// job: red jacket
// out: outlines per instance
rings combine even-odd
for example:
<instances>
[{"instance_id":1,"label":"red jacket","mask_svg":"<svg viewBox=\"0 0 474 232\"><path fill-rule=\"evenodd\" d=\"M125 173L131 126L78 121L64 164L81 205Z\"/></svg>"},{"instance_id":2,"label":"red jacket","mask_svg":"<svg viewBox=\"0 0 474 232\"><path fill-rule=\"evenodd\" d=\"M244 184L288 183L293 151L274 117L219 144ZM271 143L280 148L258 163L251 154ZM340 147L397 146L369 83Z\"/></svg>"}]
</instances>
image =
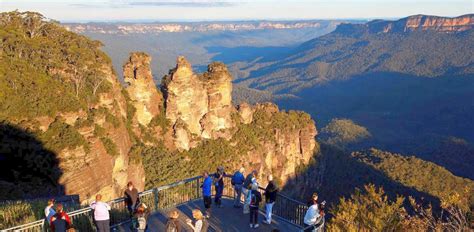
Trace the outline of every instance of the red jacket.
<instances>
[{"instance_id":1,"label":"red jacket","mask_svg":"<svg viewBox=\"0 0 474 232\"><path fill-rule=\"evenodd\" d=\"M61 223L60 227L65 227L63 228L57 228L58 230L57 232L62 232L62 230L65 230L70 227L71 223L70 217L69 217L67 213L63 212L59 212L57 213L51 217L50 222L51 228L53 232L56 232L56 222L57 224L56 220L63 220L65 221L65 225L62 225Z\"/></svg>"}]
</instances>

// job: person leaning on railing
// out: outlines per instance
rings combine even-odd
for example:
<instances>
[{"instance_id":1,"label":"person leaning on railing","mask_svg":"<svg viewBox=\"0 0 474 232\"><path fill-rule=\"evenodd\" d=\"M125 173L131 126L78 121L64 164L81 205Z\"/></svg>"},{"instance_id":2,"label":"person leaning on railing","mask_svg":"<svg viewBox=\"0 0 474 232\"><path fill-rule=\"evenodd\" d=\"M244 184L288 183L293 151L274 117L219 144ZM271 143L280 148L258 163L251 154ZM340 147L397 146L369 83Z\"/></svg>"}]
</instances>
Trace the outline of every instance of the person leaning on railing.
<instances>
[{"instance_id":1,"label":"person leaning on railing","mask_svg":"<svg viewBox=\"0 0 474 232\"><path fill-rule=\"evenodd\" d=\"M138 191L134 186L132 182L131 181L127 183L127 188L124 193L125 198L125 202L130 215L132 217L136 208L140 202L139 199L139 195Z\"/></svg>"},{"instance_id":2,"label":"person leaning on railing","mask_svg":"<svg viewBox=\"0 0 474 232\"><path fill-rule=\"evenodd\" d=\"M248 174L244 181L242 190L244 194L244 200L243 213L245 214L249 213L249 204L250 204L248 196L250 191L251 191L252 184L255 183L256 185L256 177L258 174L256 170L254 170L249 174Z\"/></svg>"},{"instance_id":3,"label":"person leaning on railing","mask_svg":"<svg viewBox=\"0 0 474 232\"><path fill-rule=\"evenodd\" d=\"M243 185L245 178L243 172L244 174L245 169L242 167L241 166L240 170L236 171L232 177L231 182L232 185L234 189L234 207L236 208L240 208L241 206L240 200L241 200L242 191Z\"/></svg>"},{"instance_id":4,"label":"person leaning on railing","mask_svg":"<svg viewBox=\"0 0 474 232\"><path fill-rule=\"evenodd\" d=\"M51 217L51 230L54 232L65 232L72 229L71 221L69 215L65 212L63 210L63 205L59 202L56 206L56 214Z\"/></svg>"},{"instance_id":5,"label":"person leaning on railing","mask_svg":"<svg viewBox=\"0 0 474 232\"><path fill-rule=\"evenodd\" d=\"M221 199L223 194L224 186L224 181L223 179L226 174L224 170L224 167L220 166L219 168L218 166L216 173L215 172L214 177L215 193L216 191L215 198L215 203L217 207L222 208L222 201Z\"/></svg>"},{"instance_id":6,"label":"person leaning on railing","mask_svg":"<svg viewBox=\"0 0 474 232\"><path fill-rule=\"evenodd\" d=\"M268 179L268 184L266 188L264 193L265 197L265 205L266 219L262 222L266 224L271 224L272 220L272 211L277 195L278 191L278 187L277 186L273 180L273 176L269 174Z\"/></svg>"}]
</instances>

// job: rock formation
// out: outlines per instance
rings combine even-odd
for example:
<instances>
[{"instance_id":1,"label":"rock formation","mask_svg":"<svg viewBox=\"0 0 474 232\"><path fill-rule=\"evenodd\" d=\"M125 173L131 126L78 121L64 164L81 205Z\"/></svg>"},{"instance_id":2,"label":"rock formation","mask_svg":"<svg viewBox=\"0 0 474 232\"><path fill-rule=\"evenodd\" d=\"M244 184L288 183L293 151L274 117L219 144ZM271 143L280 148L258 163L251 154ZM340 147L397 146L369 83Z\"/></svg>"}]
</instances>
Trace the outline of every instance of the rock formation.
<instances>
[{"instance_id":1,"label":"rock formation","mask_svg":"<svg viewBox=\"0 0 474 232\"><path fill-rule=\"evenodd\" d=\"M152 118L159 114L163 99L161 92L157 91L155 83L154 83L150 67L151 57L144 53L132 53L130 57L123 67L124 81L128 83L127 91L137 112L135 115L139 123L145 126L148 125Z\"/></svg>"},{"instance_id":2,"label":"rock formation","mask_svg":"<svg viewBox=\"0 0 474 232\"><path fill-rule=\"evenodd\" d=\"M170 71L170 74L164 77L162 83L162 88L165 99L165 106L166 118L174 125L175 131L174 135L176 147L180 150L187 150L195 145L190 144L190 136L192 135L198 139L206 139L224 137L229 138L229 134L222 131L232 127L231 111L233 113L232 99L231 94L232 90L231 77L226 67L221 63L210 64L206 73L198 75L193 72L190 63L183 57L179 57L176 68ZM187 135L181 130L185 128L191 134ZM181 125L177 125L179 120Z\"/></svg>"}]
</instances>

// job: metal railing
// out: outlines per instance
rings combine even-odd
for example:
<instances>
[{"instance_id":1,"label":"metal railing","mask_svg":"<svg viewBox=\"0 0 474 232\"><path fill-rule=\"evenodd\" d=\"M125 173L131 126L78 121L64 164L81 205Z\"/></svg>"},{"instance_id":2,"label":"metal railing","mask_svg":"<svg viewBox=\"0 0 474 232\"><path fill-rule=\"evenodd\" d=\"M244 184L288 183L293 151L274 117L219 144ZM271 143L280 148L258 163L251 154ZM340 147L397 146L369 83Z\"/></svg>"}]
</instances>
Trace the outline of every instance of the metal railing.
<instances>
[{"instance_id":1,"label":"metal railing","mask_svg":"<svg viewBox=\"0 0 474 232\"><path fill-rule=\"evenodd\" d=\"M140 202L145 204L150 212L154 212L160 210L174 207L198 199L202 198L202 192L200 188L202 181L202 176L197 176L192 178L187 179L167 185L144 191L139 194ZM278 218L286 222L294 225L303 230L304 223L303 222L307 208L306 204L293 199L282 194L278 193L276 201L273 207L273 215ZM93 211L89 206L82 209L73 211L68 213L71 219L72 226L78 231L95 231L93 216ZM119 198L108 202L111 206L110 217L112 228L125 224L130 222L130 216L125 203L125 198ZM6 232L14 231L23 232L43 232L48 230L44 219L25 224L2 230ZM229 176L224 179L224 189L223 196L227 198L234 198L234 191ZM264 192L264 188L260 188L259 192Z\"/></svg>"}]
</instances>

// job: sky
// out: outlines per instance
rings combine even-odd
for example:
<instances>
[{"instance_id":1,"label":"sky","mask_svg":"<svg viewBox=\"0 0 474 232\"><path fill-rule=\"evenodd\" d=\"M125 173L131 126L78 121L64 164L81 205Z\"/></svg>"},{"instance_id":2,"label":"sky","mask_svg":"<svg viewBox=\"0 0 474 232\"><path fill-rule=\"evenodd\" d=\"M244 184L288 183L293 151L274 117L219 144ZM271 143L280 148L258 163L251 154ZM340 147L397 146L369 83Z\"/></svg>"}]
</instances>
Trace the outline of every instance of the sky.
<instances>
[{"instance_id":1,"label":"sky","mask_svg":"<svg viewBox=\"0 0 474 232\"><path fill-rule=\"evenodd\" d=\"M338 0L88 0L50 0L46 1L34 0L0 0L0 11L9 11L17 9L21 11L38 11L48 18L66 22L113 21L187 21L220 20L252 20L256 19L279 20L310 19L364 19L387 18L399 18L416 14L424 14L444 16L457 16L474 12L474 0Z\"/></svg>"}]
</instances>

